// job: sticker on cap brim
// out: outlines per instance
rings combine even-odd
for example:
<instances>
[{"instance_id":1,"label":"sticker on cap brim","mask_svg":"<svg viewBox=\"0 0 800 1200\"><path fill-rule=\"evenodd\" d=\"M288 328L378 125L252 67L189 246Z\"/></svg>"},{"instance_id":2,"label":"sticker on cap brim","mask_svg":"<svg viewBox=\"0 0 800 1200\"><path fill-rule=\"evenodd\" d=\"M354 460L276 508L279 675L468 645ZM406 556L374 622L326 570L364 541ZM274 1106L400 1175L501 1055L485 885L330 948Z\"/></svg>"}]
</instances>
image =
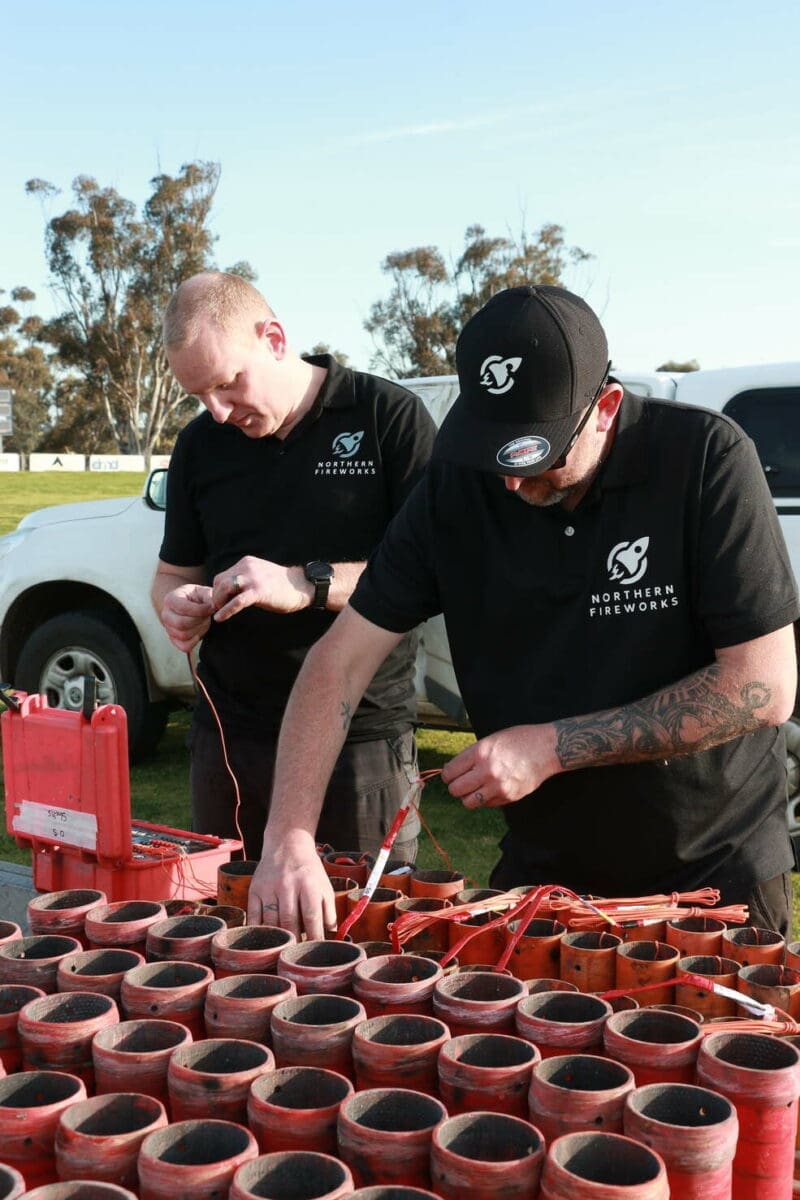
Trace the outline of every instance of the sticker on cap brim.
<instances>
[{"instance_id":1,"label":"sticker on cap brim","mask_svg":"<svg viewBox=\"0 0 800 1200\"><path fill-rule=\"evenodd\" d=\"M507 443L497 452L496 459L500 465L509 468L526 468L544 460L550 452L551 448L549 441L545 438L533 435L515 439Z\"/></svg>"}]
</instances>

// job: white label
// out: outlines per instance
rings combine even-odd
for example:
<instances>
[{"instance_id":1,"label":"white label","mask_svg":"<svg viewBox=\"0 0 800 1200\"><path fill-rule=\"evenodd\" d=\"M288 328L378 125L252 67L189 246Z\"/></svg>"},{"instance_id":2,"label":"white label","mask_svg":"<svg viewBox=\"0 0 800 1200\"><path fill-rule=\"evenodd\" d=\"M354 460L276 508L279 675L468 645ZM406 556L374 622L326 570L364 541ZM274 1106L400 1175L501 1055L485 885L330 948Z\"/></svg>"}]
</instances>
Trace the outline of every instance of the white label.
<instances>
[{"instance_id":1,"label":"white label","mask_svg":"<svg viewBox=\"0 0 800 1200\"><path fill-rule=\"evenodd\" d=\"M117 471L144 472L144 455L119 455L92 455L89 460L89 470L93 472L102 471Z\"/></svg>"},{"instance_id":2,"label":"white label","mask_svg":"<svg viewBox=\"0 0 800 1200\"><path fill-rule=\"evenodd\" d=\"M19 471L20 467L20 458L19 454L13 453L4 453L0 455L0 471Z\"/></svg>"},{"instance_id":3,"label":"white label","mask_svg":"<svg viewBox=\"0 0 800 1200\"><path fill-rule=\"evenodd\" d=\"M29 468L30 472L39 471L84 471L86 466L86 459L84 455L65 453L46 454L42 453L32 453L29 457Z\"/></svg>"},{"instance_id":4,"label":"white label","mask_svg":"<svg viewBox=\"0 0 800 1200\"><path fill-rule=\"evenodd\" d=\"M17 834L25 834L39 838L45 838L71 846L96 851L97 835L97 815L30 801L20 801L19 810L12 820L12 831Z\"/></svg>"}]
</instances>

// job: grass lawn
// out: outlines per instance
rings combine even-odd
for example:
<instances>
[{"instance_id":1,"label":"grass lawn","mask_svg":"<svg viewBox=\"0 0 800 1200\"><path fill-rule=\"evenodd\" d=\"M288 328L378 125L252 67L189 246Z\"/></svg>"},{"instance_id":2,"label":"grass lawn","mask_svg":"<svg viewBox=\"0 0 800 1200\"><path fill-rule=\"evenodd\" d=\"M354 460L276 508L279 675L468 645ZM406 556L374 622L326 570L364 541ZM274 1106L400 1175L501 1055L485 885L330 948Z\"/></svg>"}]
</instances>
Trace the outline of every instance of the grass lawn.
<instances>
[{"instance_id":1,"label":"grass lawn","mask_svg":"<svg viewBox=\"0 0 800 1200\"><path fill-rule=\"evenodd\" d=\"M467 813L436 778L424 790L421 807L423 818L457 870L463 871L475 884L484 885L497 856L497 844L505 827L501 814L494 808ZM0 473L0 535L11 531L25 513L44 505L139 494L146 476L139 473L29 473ZM179 828L188 828L188 755L184 745L189 717L185 711L173 714L159 749L151 760L131 770L131 808L135 817ZM419 731L420 767L425 770L441 766L469 742L470 736L427 729ZM0 858L21 863L29 862L29 852L18 848L4 830L0 834ZM422 867L440 867L445 865L428 837L423 833L418 859ZM793 875L795 933L800 938L800 875Z\"/></svg>"},{"instance_id":2,"label":"grass lawn","mask_svg":"<svg viewBox=\"0 0 800 1200\"><path fill-rule=\"evenodd\" d=\"M140 472L32 472L0 473L0 536L14 529L22 517L35 509L58 504L136 495L141 493L146 475Z\"/></svg>"},{"instance_id":3,"label":"grass lawn","mask_svg":"<svg viewBox=\"0 0 800 1200\"><path fill-rule=\"evenodd\" d=\"M188 712L174 713L155 757L131 769L131 800L133 816L183 830L189 827L188 760L185 741L189 720ZM465 814L458 803L451 798L439 780L435 778L425 786L421 807L423 818L457 869L462 870L479 884L484 885L497 856L496 846L504 827L501 815L494 809ZM421 729L419 736L421 769L428 769L441 766L472 739L468 735ZM0 835L0 858L21 863L29 863L29 851L18 847L4 831ZM424 833L420 843L419 861L422 866L436 868L447 866Z\"/></svg>"}]
</instances>

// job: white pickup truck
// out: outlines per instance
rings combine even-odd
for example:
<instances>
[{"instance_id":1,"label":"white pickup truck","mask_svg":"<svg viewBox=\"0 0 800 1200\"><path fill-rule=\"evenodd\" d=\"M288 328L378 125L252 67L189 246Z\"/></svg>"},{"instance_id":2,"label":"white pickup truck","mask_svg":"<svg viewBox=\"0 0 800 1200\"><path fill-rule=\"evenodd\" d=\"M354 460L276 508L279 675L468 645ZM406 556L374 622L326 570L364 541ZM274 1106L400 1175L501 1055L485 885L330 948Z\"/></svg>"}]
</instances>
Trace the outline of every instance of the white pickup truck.
<instances>
[{"instance_id":1,"label":"white pickup truck","mask_svg":"<svg viewBox=\"0 0 800 1200\"><path fill-rule=\"evenodd\" d=\"M157 744L172 704L192 701L193 689L186 659L170 645L149 603L149 588L162 534L166 472L157 469L147 480L143 496L43 508L24 517L15 531L0 539L0 676L25 691L46 693L51 704L79 710L84 704L84 677L94 676L98 702L119 701L128 713L132 757L141 758ZM773 495L796 575L800 580L800 362L675 374L614 371L615 376L639 394L685 402L728 413L754 438ZM440 617L424 626L417 676L422 723L469 724L452 669L443 622ZM456 377L405 379L404 384L420 395L438 425L458 393ZM800 832L800 724L789 723L790 828Z\"/></svg>"}]
</instances>

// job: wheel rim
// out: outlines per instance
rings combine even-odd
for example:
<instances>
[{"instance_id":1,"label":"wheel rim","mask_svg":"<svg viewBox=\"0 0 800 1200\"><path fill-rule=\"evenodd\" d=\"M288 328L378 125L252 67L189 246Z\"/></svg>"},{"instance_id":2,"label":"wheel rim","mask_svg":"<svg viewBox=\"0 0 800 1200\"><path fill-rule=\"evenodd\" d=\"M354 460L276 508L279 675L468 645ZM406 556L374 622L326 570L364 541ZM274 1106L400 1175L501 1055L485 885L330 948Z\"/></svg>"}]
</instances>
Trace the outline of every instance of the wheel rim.
<instances>
[{"instance_id":1,"label":"wheel rim","mask_svg":"<svg viewBox=\"0 0 800 1200\"><path fill-rule=\"evenodd\" d=\"M101 704L116 703L117 697L112 674L107 665L97 653L80 646L69 646L61 649L46 662L41 674L39 691L46 696L49 707L58 707L75 711L82 709L84 700L84 676L94 677L96 688L96 703Z\"/></svg>"}]
</instances>

